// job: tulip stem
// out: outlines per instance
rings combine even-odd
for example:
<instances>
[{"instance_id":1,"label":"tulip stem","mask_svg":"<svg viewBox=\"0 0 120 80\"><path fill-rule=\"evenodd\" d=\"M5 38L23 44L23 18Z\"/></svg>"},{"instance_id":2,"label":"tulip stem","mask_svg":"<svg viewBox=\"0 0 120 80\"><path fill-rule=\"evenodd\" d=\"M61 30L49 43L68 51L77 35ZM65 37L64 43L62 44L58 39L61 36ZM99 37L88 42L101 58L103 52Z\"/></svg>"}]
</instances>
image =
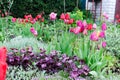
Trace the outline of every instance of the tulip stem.
<instances>
[{"instance_id":1,"label":"tulip stem","mask_svg":"<svg viewBox=\"0 0 120 80\"><path fill-rule=\"evenodd\" d=\"M54 21L54 29L55 27L55 19Z\"/></svg>"}]
</instances>

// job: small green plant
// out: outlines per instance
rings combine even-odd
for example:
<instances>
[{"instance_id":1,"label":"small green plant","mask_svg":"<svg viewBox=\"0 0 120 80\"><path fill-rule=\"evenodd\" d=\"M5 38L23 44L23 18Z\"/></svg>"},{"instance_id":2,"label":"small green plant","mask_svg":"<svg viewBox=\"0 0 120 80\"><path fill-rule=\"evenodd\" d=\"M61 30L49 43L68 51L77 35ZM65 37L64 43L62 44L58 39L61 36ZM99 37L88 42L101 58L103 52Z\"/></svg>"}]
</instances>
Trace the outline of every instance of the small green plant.
<instances>
[{"instance_id":1,"label":"small green plant","mask_svg":"<svg viewBox=\"0 0 120 80\"><path fill-rule=\"evenodd\" d=\"M57 50L61 52L61 53L65 53L70 56L74 55L73 54L73 48L74 48L73 44L76 38L75 39L75 35L70 34L72 33L66 32L61 35L63 36L56 37L55 44L53 40L53 44L55 48L55 50Z\"/></svg>"},{"instance_id":2,"label":"small green plant","mask_svg":"<svg viewBox=\"0 0 120 80\"><path fill-rule=\"evenodd\" d=\"M83 12L78 9L74 11L72 12L74 13L70 13L71 18L74 18L75 22L77 20L83 20Z\"/></svg>"}]
</instances>

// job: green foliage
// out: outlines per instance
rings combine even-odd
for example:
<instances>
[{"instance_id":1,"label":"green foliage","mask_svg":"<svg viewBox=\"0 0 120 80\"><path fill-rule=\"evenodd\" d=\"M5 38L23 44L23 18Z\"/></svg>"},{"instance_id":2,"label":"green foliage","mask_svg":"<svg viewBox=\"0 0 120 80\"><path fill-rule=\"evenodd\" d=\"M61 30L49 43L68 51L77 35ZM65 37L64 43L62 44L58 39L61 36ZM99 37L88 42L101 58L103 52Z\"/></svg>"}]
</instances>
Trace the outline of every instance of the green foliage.
<instances>
[{"instance_id":1,"label":"green foliage","mask_svg":"<svg viewBox=\"0 0 120 80\"><path fill-rule=\"evenodd\" d=\"M90 66L91 71L92 70L98 71L96 72L101 72L101 71L107 64L107 62L105 58L103 48L100 48L100 50L97 50L96 46L97 44L87 39L83 38L82 37L79 41L78 39L77 46L75 47L74 54L76 55L82 59L86 61L87 65Z\"/></svg>"},{"instance_id":2,"label":"green foliage","mask_svg":"<svg viewBox=\"0 0 120 80\"><path fill-rule=\"evenodd\" d=\"M60 1L62 0L21 0L23 1L18 0L14 0L14 3L11 9L12 15L16 17L22 17L26 14L28 13L33 15L34 16L38 13L43 12L44 11L47 15L54 11L58 13L58 14L62 14L60 13L64 12L64 0ZM69 0L65 0L65 4L66 12L69 12L73 10L76 6L76 0L71 0L73 1Z\"/></svg>"},{"instance_id":3,"label":"green foliage","mask_svg":"<svg viewBox=\"0 0 120 80\"><path fill-rule=\"evenodd\" d=\"M7 47L8 49L12 48L16 48L21 49L25 47L32 46L34 51L36 51L40 48L45 48L46 50L47 46L46 44L36 40L35 38L30 38L19 36L15 38L14 38L7 42L5 40L0 46L2 46L2 45Z\"/></svg>"},{"instance_id":4,"label":"green foliage","mask_svg":"<svg viewBox=\"0 0 120 80\"><path fill-rule=\"evenodd\" d=\"M107 45L107 51L111 53L120 59L120 29L114 26L110 26L108 29L106 39L107 37L107 43L108 47Z\"/></svg>"},{"instance_id":5,"label":"green foliage","mask_svg":"<svg viewBox=\"0 0 120 80\"><path fill-rule=\"evenodd\" d=\"M8 69L7 73L6 80L71 80L67 77L68 78L65 78L61 76L60 77L60 73L52 75L48 75L44 73L46 72L43 71L41 73L38 69L32 70L30 69L29 71L25 71L22 67L13 67L9 66Z\"/></svg>"},{"instance_id":6,"label":"green foliage","mask_svg":"<svg viewBox=\"0 0 120 80\"><path fill-rule=\"evenodd\" d=\"M57 37L55 41L55 45L54 43L53 41L53 43L56 51L57 50L62 52L60 53L65 53L70 56L74 55L73 54L72 52L73 52L74 45L73 44L76 38L75 39L75 35L73 35L70 33L65 32L65 33L62 34L62 36Z\"/></svg>"},{"instance_id":7,"label":"green foliage","mask_svg":"<svg viewBox=\"0 0 120 80\"><path fill-rule=\"evenodd\" d=\"M75 20L83 20L83 12L79 10L77 10L72 13L70 13L71 18L73 18Z\"/></svg>"}]
</instances>

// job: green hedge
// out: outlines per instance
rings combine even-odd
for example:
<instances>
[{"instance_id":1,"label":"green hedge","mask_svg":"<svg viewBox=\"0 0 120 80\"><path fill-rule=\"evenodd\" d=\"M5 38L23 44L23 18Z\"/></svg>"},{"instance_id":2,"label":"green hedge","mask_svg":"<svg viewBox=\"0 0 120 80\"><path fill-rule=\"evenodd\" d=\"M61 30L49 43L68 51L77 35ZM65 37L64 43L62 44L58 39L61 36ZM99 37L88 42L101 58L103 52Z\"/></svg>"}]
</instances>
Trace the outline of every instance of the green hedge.
<instances>
[{"instance_id":1,"label":"green hedge","mask_svg":"<svg viewBox=\"0 0 120 80\"><path fill-rule=\"evenodd\" d=\"M17 17L22 17L26 14L32 14L34 16L39 13L44 12L45 12L46 16L47 15L49 14L53 11L58 13L58 15L63 12L64 12L64 0L14 0L14 2L11 9L12 15L12 16ZM66 0L66 12L72 11L76 6L76 1L78 0Z\"/></svg>"}]
</instances>

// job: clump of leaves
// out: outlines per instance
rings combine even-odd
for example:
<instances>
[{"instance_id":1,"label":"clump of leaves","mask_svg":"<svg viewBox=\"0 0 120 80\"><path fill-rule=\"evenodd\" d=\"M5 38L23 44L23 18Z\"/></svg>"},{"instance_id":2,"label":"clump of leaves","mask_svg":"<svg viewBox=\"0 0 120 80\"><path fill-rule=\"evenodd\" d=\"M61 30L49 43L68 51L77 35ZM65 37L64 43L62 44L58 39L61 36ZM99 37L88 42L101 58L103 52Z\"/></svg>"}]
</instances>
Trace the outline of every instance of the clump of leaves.
<instances>
[{"instance_id":1,"label":"clump of leaves","mask_svg":"<svg viewBox=\"0 0 120 80\"><path fill-rule=\"evenodd\" d=\"M120 42L120 32L119 31L120 29L114 26L110 26L107 32L107 37L106 35L107 39L107 43L108 47L107 45L107 51L111 53L116 56L116 57L120 59L120 44L119 46Z\"/></svg>"},{"instance_id":2,"label":"clump of leaves","mask_svg":"<svg viewBox=\"0 0 120 80\"><path fill-rule=\"evenodd\" d=\"M2 46L3 45L7 47L9 49L13 47L19 49L24 48L22 47L32 46L33 48L33 50L37 50L40 48L38 47L45 48L46 48L46 44L39 41L34 38L30 37L32 38L26 37L18 36L14 38L9 41L5 41L0 45Z\"/></svg>"},{"instance_id":3,"label":"clump of leaves","mask_svg":"<svg viewBox=\"0 0 120 80\"><path fill-rule=\"evenodd\" d=\"M61 54L57 51L53 51L48 54L46 54L46 50L42 49L40 49L40 53L36 54L37 53L32 52L32 48L31 47L27 47L29 48L19 50L15 48L11 48L12 52L9 52L7 56L7 61L8 65L15 66L22 66L25 70L29 70L29 68L34 69L35 69L36 66L40 71L44 71L49 74L52 74L57 73L62 70L68 73L71 78L74 79L78 79L80 75L81 76L87 76L89 72L90 71L88 66L85 64L84 60L79 59L77 56L74 56L70 57L65 54Z\"/></svg>"}]
</instances>

